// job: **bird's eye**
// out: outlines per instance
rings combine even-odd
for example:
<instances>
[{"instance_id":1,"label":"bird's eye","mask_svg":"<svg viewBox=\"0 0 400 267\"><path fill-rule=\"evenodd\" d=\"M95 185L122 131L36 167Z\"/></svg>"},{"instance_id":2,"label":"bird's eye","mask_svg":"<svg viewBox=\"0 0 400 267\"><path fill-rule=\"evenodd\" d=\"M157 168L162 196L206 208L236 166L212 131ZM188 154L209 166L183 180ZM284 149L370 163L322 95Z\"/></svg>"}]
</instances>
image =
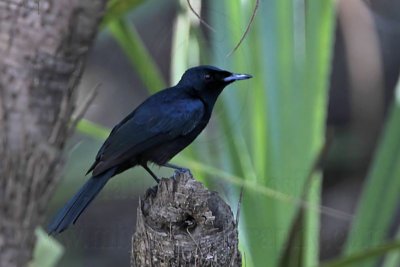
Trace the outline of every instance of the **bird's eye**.
<instances>
[{"instance_id":1,"label":"bird's eye","mask_svg":"<svg viewBox=\"0 0 400 267\"><path fill-rule=\"evenodd\" d=\"M204 80L208 81L212 79L212 76L209 74L205 74L204 76Z\"/></svg>"}]
</instances>

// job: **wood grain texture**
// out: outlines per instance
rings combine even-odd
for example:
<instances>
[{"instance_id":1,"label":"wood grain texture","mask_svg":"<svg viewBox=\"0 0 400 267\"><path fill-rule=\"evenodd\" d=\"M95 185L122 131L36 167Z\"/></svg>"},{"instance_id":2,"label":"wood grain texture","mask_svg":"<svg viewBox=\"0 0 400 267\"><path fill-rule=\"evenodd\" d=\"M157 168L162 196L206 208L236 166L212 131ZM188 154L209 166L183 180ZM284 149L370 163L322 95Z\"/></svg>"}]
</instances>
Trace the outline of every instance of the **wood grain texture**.
<instances>
[{"instance_id":1,"label":"wood grain texture","mask_svg":"<svg viewBox=\"0 0 400 267\"><path fill-rule=\"evenodd\" d=\"M238 237L237 226L230 208L216 193L208 190L199 182L195 181L189 172L177 173L170 179L163 178L157 186L149 190L141 201L137 211L137 227L132 242L131 266L241 266L241 256L238 250Z\"/></svg>"}]
</instances>

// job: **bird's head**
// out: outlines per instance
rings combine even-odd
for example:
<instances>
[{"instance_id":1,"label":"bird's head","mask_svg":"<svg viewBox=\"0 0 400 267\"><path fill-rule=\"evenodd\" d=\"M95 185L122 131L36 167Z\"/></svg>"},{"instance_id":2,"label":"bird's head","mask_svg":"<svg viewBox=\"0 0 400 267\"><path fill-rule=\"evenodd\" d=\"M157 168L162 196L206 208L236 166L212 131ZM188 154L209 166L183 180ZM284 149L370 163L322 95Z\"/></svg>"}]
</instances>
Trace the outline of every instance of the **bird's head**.
<instances>
[{"instance_id":1,"label":"bird's head","mask_svg":"<svg viewBox=\"0 0 400 267\"><path fill-rule=\"evenodd\" d=\"M186 87L191 89L194 93L210 101L214 100L215 101L218 96L227 85L236 81L241 80L252 78L252 76L247 74L238 74L234 73L211 66L205 66L192 67L186 71L177 85Z\"/></svg>"}]
</instances>

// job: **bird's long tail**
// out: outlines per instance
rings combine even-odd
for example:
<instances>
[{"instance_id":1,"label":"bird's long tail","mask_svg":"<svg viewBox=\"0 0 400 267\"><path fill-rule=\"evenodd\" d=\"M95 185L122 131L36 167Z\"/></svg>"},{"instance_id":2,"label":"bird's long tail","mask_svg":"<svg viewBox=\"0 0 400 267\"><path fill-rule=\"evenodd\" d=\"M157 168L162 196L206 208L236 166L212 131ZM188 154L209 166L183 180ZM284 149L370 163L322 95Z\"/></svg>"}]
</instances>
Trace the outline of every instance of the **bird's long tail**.
<instances>
[{"instance_id":1,"label":"bird's long tail","mask_svg":"<svg viewBox=\"0 0 400 267\"><path fill-rule=\"evenodd\" d=\"M78 218L85 209L97 195L108 181L115 173L115 169L113 168L106 172L96 176L92 176L81 188L67 203L57 214L53 219L49 225L47 230L49 234L56 234L60 233L70 226L70 225L75 223Z\"/></svg>"}]
</instances>

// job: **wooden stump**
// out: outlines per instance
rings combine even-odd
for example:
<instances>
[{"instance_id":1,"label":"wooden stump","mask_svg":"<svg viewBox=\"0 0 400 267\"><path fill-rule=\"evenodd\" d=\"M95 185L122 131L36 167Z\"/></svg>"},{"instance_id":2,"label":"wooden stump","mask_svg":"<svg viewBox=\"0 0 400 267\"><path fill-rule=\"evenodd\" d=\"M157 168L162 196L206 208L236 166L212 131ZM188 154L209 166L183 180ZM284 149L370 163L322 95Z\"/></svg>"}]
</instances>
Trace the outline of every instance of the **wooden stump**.
<instances>
[{"instance_id":1,"label":"wooden stump","mask_svg":"<svg viewBox=\"0 0 400 267\"><path fill-rule=\"evenodd\" d=\"M210 192L199 182L195 181L189 172L176 173L171 179L162 178L158 185L148 190L139 204L137 212L137 228L132 240L131 266L241 266L241 258L238 248L238 235L237 226L230 208L215 192Z\"/></svg>"}]
</instances>

